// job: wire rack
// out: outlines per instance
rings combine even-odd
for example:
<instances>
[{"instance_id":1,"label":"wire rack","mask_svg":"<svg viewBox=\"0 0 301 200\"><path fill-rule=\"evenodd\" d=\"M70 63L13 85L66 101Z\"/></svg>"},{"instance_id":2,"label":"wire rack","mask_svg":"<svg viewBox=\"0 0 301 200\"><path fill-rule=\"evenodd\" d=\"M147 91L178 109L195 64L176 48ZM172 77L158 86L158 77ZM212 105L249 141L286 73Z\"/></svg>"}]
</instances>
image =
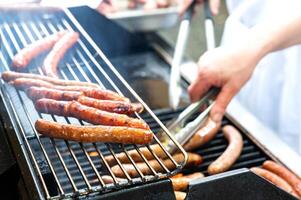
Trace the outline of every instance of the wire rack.
<instances>
[{"instance_id":1,"label":"wire rack","mask_svg":"<svg viewBox=\"0 0 301 200\"><path fill-rule=\"evenodd\" d=\"M26 153L29 157L34 170L32 175L35 183L43 196L48 199L77 197L97 194L119 189L125 186L144 183L173 175L182 169L187 159L187 154L179 144L174 139L163 124L122 77L99 48L81 26L68 9L57 10L49 9L20 10L4 10L1 15L1 26L0 31L2 42L0 55L1 71L10 70L10 64L13 56L25 46L37 40L61 30L73 30L80 33L80 38L77 44L67 54L64 59L59 65L59 73L62 78L81 81L94 82L105 88L115 91L122 95L126 93L131 94L130 99L141 102L148 116L152 118L160 128L175 144L184 158L178 163L161 143L160 138L154 135L153 144L159 145L166 155L165 159L169 159L174 165L174 169L168 169L164 164L163 159L159 158L149 145L144 145L161 166L163 171L158 172L150 164L138 148L142 146L104 143L82 143L45 137L39 134L34 127L35 121L40 118L72 124L86 125L87 123L78 119L38 113L35 109L33 104L23 91L17 91L11 86L1 81L1 91L6 103L10 107L9 111L16 121L20 130L18 136L26 148ZM143 174L129 154L129 149L135 149L151 172L151 176ZM105 158L107 155L112 155L126 177L126 181L120 181L114 174ZM115 155L120 152L124 152L130 162L138 173L138 177L133 177L123 168L122 161ZM31 63L28 72L42 74L40 66L46 54L42 54ZM113 183L106 184L103 179L103 175L111 176ZM95 55L96 53L101 60L96 60ZM137 113L136 117L141 118Z\"/></svg>"}]
</instances>

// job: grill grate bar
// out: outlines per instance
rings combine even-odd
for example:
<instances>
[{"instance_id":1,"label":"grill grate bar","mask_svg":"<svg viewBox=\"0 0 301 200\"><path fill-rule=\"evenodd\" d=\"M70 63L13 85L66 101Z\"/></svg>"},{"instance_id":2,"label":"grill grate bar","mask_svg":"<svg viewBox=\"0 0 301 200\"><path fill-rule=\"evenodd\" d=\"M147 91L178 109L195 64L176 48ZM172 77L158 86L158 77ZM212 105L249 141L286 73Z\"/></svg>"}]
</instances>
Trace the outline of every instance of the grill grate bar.
<instances>
[{"instance_id":1,"label":"grill grate bar","mask_svg":"<svg viewBox=\"0 0 301 200\"><path fill-rule=\"evenodd\" d=\"M33 130L34 134L36 137L41 149L49 167L54 177L56 183L62 196L64 196L64 192L56 174L53 167L51 162L43 145L35 129L29 113L25 104L21 96L20 91L17 91L18 96L24 109L26 115L29 120ZM4 27L6 31L10 37L15 46L15 49L16 47L17 51L20 51L20 48L17 42L16 41L15 37L11 31L11 30L7 24L8 23L4 23ZM1 33L3 36L3 33L1 29ZM6 40L5 38L4 40Z\"/></svg>"}]
</instances>

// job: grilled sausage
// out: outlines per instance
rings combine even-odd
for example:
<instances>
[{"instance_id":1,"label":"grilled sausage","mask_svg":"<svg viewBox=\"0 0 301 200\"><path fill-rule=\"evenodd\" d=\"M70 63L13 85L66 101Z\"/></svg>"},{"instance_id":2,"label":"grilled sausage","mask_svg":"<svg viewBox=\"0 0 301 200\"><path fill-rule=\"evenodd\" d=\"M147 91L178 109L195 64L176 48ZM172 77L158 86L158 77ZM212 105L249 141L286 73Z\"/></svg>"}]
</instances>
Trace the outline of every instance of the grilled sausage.
<instances>
[{"instance_id":1,"label":"grilled sausage","mask_svg":"<svg viewBox=\"0 0 301 200\"><path fill-rule=\"evenodd\" d=\"M1 74L3 81L9 82L14 80L18 78L28 78L38 80L42 80L51 83L55 85L68 86L82 86L95 88L99 88L101 87L97 84L93 83L76 81L68 80L63 80L55 78L53 78L41 75L28 73L24 73L10 71L6 71Z\"/></svg>"},{"instance_id":2,"label":"grilled sausage","mask_svg":"<svg viewBox=\"0 0 301 200\"><path fill-rule=\"evenodd\" d=\"M167 157L167 156L162 149L158 144L153 144L155 145L150 145L150 147L155 154L160 158L162 159ZM151 152L149 151L147 147L143 147L139 148L139 150L144 157L148 160L150 160L155 159ZM129 150L128 153L135 162L143 162L143 160L139 153L134 149L133 150ZM116 158L122 163L130 163L130 161L126 155L126 154L122 152L117 154L116 153ZM113 165L117 164L117 162L113 156L111 155L107 156L105 156L105 158L109 165Z\"/></svg>"},{"instance_id":3,"label":"grilled sausage","mask_svg":"<svg viewBox=\"0 0 301 200\"><path fill-rule=\"evenodd\" d=\"M299 196L301 199L301 179L299 178L285 167L281 165L269 160L270 161L265 161L263 164L263 168L270 171L275 174L282 178L290 184Z\"/></svg>"},{"instance_id":4,"label":"grilled sausage","mask_svg":"<svg viewBox=\"0 0 301 200\"><path fill-rule=\"evenodd\" d=\"M57 90L66 91L78 91L83 92L84 95L95 99L113 100L116 101L130 102L128 98L121 96L118 94L112 91L98 88L94 88L83 86L67 86L55 85L51 83L46 81L33 79L29 78L18 78L14 80L8 82L18 89L25 90L33 86L49 88ZM133 108L134 108L138 111L143 108L141 104L133 104Z\"/></svg>"},{"instance_id":5,"label":"grilled sausage","mask_svg":"<svg viewBox=\"0 0 301 200\"><path fill-rule=\"evenodd\" d=\"M49 88L39 87L31 87L27 90L27 94L31 100L32 99L34 101L44 98L56 100L61 100L70 101L78 99L79 96L83 94L81 92L73 91L62 91Z\"/></svg>"},{"instance_id":6,"label":"grilled sausage","mask_svg":"<svg viewBox=\"0 0 301 200\"><path fill-rule=\"evenodd\" d=\"M184 148L186 151L190 151L195 149L203 145L213 139L217 133L221 125L221 123L217 123L215 122L210 118L208 118L205 123L195 134L184 146Z\"/></svg>"},{"instance_id":7,"label":"grilled sausage","mask_svg":"<svg viewBox=\"0 0 301 200\"><path fill-rule=\"evenodd\" d=\"M280 188L289 193L295 196L297 196L292 187L284 180L280 177L273 173L267 170L256 167L252 167L254 168L249 169L256 174L268 180Z\"/></svg>"},{"instance_id":8,"label":"grilled sausage","mask_svg":"<svg viewBox=\"0 0 301 200\"><path fill-rule=\"evenodd\" d=\"M83 105L75 101L70 102L62 101L58 101L51 99L41 99L35 102L35 107L39 112L58 115L69 117L74 117L88 122L96 125L98 124L102 125L117 126L125 126L129 127L142 129L149 130L149 126L143 121L139 119L129 117L126 115L121 114L111 113L86 106Z\"/></svg>"},{"instance_id":9,"label":"grilled sausage","mask_svg":"<svg viewBox=\"0 0 301 200\"><path fill-rule=\"evenodd\" d=\"M109 184L114 183L114 181L112 177L108 175L104 175L100 177L102 178L101 179L105 182L103 183ZM128 180L120 178L117 177L116 180L118 182L125 182Z\"/></svg>"},{"instance_id":10,"label":"grilled sausage","mask_svg":"<svg viewBox=\"0 0 301 200\"><path fill-rule=\"evenodd\" d=\"M50 77L54 77L57 78L58 76L58 72L57 70L58 64L60 61L64 56L64 55L67 51L69 49L76 43L79 38L79 34L76 32L67 32L67 33L63 35L53 47L52 49L46 57L44 61L43 66L42 68L45 74Z\"/></svg>"},{"instance_id":11,"label":"grilled sausage","mask_svg":"<svg viewBox=\"0 0 301 200\"><path fill-rule=\"evenodd\" d=\"M25 69L32 59L43 52L44 52L52 48L57 41L67 32L65 31L60 31L37 41L36 41L24 48L13 57L12 62L12 66L14 70L19 71Z\"/></svg>"},{"instance_id":12,"label":"grilled sausage","mask_svg":"<svg viewBox=\"0 0 301 200\"><path fill-rule=\"evenodd\" d=\"M203 161L203 159L200 155L192 153L188 153L188 159L186 165L188 167L196 166L200 165ZM132 164L123 164L123 166L126 171L131 177L135 177L139 176L139 175L135 168ZM148 167L146 163L137 163L136 164L138 168L144 175L148 175L152 174L152 172ZM164 170L158 162L157 160L150 160L149 163L153 168L156 172L164 172ZM125 177L125 175L119 165L116 165L111 168L114 174L118 177ZM173 163L170 159L165 159L164 161L163 159L163 164L170 170L174 169L175 165ZM178 163L182 161L184 159L182 154L176 154L174 155L173 156L174 160Z\"/></svg>"},{"instance_id":13,"label":"grilled sausage","mask_svg":"<svg viewBox=\"0 0 301 200\"><path fill-rule=\"evenodd\" d=\"M209 165L208 169L208 173L211 174L215 174L223 172L229 169L236 160L237 160L241 153L243 146L243 140L241 134L232 126L228 125L222 128L222 130L225 137L228 140L229 144L225 151L222 155L217 158L214 162Z\"/></svg>"},{"instance_id":14,"label":"grilled sausage","mask_svg":"<svg viewBox=\"0 0 301 200\"><path fill-rule=\"evenodd\" d=\"M176 199L177 200L184 200L186 197L186 193L184 192L178 191L174 191Z\"/></svg>"},{"instance_id":15,"label":"grilled sausage","mask_svg":"<svg viewBox=\"0 0 301 200\"><path fill-rule=\"evenodd\" d=\"M76 100L80 103L87 106L96 108L102 110L106 111L111 112L122 114L130 115L136 112L140 114L143 110L143 106L141 104L137 103L132 103L120 101L104 100L99 100L92 98L84 96L81 96Z\"/></svg>"},{"instance_id":16,"label":"grilled sausage","mask_svg":"<svg viewBox=\"0 0 301 200\"><path fill-rule=\"evenodd\" d=\"M205 175L199 172L195 172L195 173L180 177L172 177L171 179L173 187L175 191L182 191L186 190L188 186L190 181L201 178L205 177L203 176Z\"/></svg>"},{"instance_id":17,"label":"grilled sausage","mask_svg":"<svg viewBox=\"0 0 301 200\"><path fill-rule=\"evenodd\" d=\"M147 144L151 142L153 137L153 133L149 130L138 129L134 128L115 126L100 126L102 125L94 126L86 126L67 124L49 121L42 119L38 119L35 124L35 128L39 133L50 137L81 142L107 142L129 144Z\"/></svg>"}]
</instances>

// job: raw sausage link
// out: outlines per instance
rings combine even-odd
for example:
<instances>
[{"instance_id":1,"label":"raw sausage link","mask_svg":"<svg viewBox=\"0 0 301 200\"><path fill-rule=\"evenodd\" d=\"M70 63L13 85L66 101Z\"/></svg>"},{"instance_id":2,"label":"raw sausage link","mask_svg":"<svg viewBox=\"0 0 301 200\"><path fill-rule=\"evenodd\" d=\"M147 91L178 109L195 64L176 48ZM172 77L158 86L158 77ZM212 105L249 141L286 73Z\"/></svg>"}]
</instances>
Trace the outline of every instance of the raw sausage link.
<instances>
[{"instance_id":1,"label":"raw sausage link","mask_svg":"<svg viewBox=\"0 0 301 200\"><path fill-rule=\"evenodd\" d=\"M175 191L182 191L186 190L188 186L190 181L197 179L203 178L204 176L205 175L199 172L195 172L195 173L184 176L178 177L172 177L171 179L173 187Z\"/></svg>"},{"instance_id":2,"label":"raw sausage link","mask_svg":"<svg viewBox=\"0 0 301 200\"><path fill-rule=\"evenodd\" d=\"M65 34L60 38L60 39L53 47L52 49L47 56L44 61L43 66L42 68L45 74L50 77L54 77L56 78L58 77L58 73L57 68L58 68L58 64L60 61L64 56L64 55L67 51L69 49L76 43L79 38L79 34L76 32L69 32Z\"/></svg>"},{"instance_id":3,"label":"raw sausage link","mask_svg":"<svg viewBox=\"0 0 301 200\"><path fill-rule=\"evenodd\" d=\"M86 121L90 123L95 124L114 126L123 126L142 129L149 130L149 126L143 121L139 119L129 117L126 115L121 114L111 113L86 106L83 105L75 101L69 102L62 101L58 101L51 99L39 99L35 104L36 109L40 112L45 113L59 115L69 117L74 117Z\"/></svg>"},{"instance_id":4,"label":"raw sausage link","mask_svg":"<svg viewBox=\"0 0 301 200\"><path fill-rule=\"evenodd\" d=\"M213 139L217 133L221 125L221 123L217 123L215 122L210 118L208 118L205 123L203 127L200 128L188 142L184 145L184 149L187 151L190 151L195 149L205 144Z\"/></svg>"},{"instance_id":5,"label":"raw sausage link","mask_svg":"<svg viewBox=\"0 0 301 200\"><path fill-rule=\"evenodd\" d=\"M274 173L282 178L290 184L299 196L301 199L301 179L299 178L285 167L272 161L268 160L263 163L263 168L268 170Z\"/></svg>"},{"instance_id":6,"label":"raw sausage link","mask_svg":"<svg viewBox=\"0 0 301 200\"><path fill-rule=\"evenodd\" d=\"M44 120L42 119L38 119L35 124L36 130L40 133L47 136L61 139L77 141L82 142L107 142L129 144L147 144L151 142L153 137L153 133L149 130L138 129L134 128L114 126L100 126L102 125L94 126L84 126L78 125L66 124Z\"/></svg>"},{"instance_id":7,"label":"raw sausage link","mask_svg":"<svg viewBox=\"0 0 301 200\"><path fill-rule=\"evenodd\" d=\"M296 196L296 194L291 186L284 180L280 177L273 173L267 170L256 167L252 167L254 168L249 169L256 174L268 180L280 188L289 193L295 196Z\"/></svg>"},{"instance_id":8,"label":"raw sausage link","mask_svg":"<svg viewBox=\"0 0 301 200\"><path fill-rule=\"evenodd\" d=\"M73 91L62 91L48 88L38 87L30 87L27 91L27 95L30 96L28 97L34 101L35 101L39 99L44 98L56 100L63 100L68 101L77 100L80 95L82 95L82 93L81 92Z\"/></svg>"},{"instance_id":9,"label":"raw sausage link","mask_svg":"<svg viewBox=\"0 0 301 200\"><path fill-rule=\"evenodd\" d=\"M200 155L192 153L188 153L188 160L186 164L187 167L194 167L199 165L203 162L203 158ZM139 175L135 168L132 164L123 164L123 166L127 172L131 177L136 177ZM152 172L148 167L146 163L136 163L137 166L144 175L150 175L153 173ZM156 172L164 172L164 170L158 162L157 160L150 160L149 163L153 168ZM114 174L118 177L125 177L125 175L119 165L116 165L111 168ZM164 160L163 161L164 165L170 170L172 170L176 167L170 159L166 159ZM182 154L176 154L174 155L173 156L174 160L178 163L182 161L184 159Z\"/></svg>"},{"instance_id":10,"label":"raw sausage link","mask_svg":"<svg viewBox=\"0 0 301 200\"><path fill-rule=\"evenodd\" d=\"M98 88L94 88L83 86L67 86L55 85L51 83L46 81L33 79L29 78L18 78L14 80L8 82L18 89L25 90L33 86L39 87L43 87L53 89L64 91L78 91L83 92L84 95L95 99L111 100L118 101L130 102L128 98L121 96L115 92L108 90ZM133 104L134 108L138 110L143 108L141 104Z\"/></svg>"},{"instance_id":11,"label":"raw sausage link","mask_svg":"<svg viewBox=\"0 0 301 200\"><path fill-rule=\"evenodd\" d=\"M215 174L223 172L229 169L234 163L237 160L241 153L243 146L243 140L241 134L233 126L227 125L222 129L222 130L225 137L228 141L229 142L228 146L221 156L218 157L214 162L209 165L208 169L208 173L211 174Z\"/></svg>"},{"instance_id":12,"label":"raw sausage link","mask_svg":"<svg viewBox=\"0 0 301 200\"><path fill-rule=\"evenodd\" d=\"M37 41L36 41L24 48L13 57L12 61L12 65L14 69L14 70L19 71L25 69L31 61L34 58L38 55L52 48L55 44L63 35L67 33L66 31L62 31L55 33Z\"/></svg>"},{"instance_id":13,"label":"raw sausage link","mask_svg":"<svg viewBox=\"0 0 301 200\"><path fill-rule=\"evenodd\" d=\"M92 98L84 96L81 96L76 100L80 103L87 106L96 108L102 110L106 111L111 112L130 115L136 113L134 112L140 113L143 111L143 107L141 104L137 103L130 103L121 101L103 100L99 100Z\"/></svg>"},{"instance_id":14,"label":"raw sausage link","mask_svg":"<svg viewBox=\"0 0 301 200\"><path fill-rule=\"evenodd\" d=\"M150 147L155 154L160 158L162 159L167 157L167 156L162 149L158 144L152 144L154 145L150 145ZM142 155L148 160L150 160L155 159L151 152L149 151L147 147L141 147L139 149ZM129 150L128 153L135 162L143 162L143 160L139 153L134 149L133 150ZM122 163L130 163L130 161L126 155L126 154L122 152L117 154L116 153L116 158ZM111 155L107 156L105 156L106 161L111 165L113 165L117 164L117 162L113 156Z\"/></svg>"},{"instance_id":15,"label":"raw sausage link","mask_svg":"<svg viewBox=\"0 0 301 200\"><path fill-rule=\"evenodd\" d=\"M101 87L97 84L93 83L76 81L68 80L62 80L57 78L53 78L41 75L28 73L24 73L9 71L4 71L1 76L4 81L9 82L14 80L18 78L28 78L38 80L42 80L51 83L55 85L68 86L83 86L88 87L99 88Z\"/></svg>"}]
</instances>

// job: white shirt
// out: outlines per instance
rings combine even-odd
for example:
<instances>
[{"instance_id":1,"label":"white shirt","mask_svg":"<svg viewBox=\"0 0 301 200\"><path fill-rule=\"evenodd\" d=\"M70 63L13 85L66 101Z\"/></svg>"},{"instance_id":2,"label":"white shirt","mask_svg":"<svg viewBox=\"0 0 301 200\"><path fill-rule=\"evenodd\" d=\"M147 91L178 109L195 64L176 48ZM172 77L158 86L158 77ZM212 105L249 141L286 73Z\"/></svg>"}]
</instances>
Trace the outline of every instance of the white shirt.
<instances>
[{"instance_id":1,"label":"white shirt","mask_svg":"<svg viewBox=\"0 0 301 200\"><path fill-rule=\"evenodd\" d=\"M276 133L297 152L301 155L301 46L299 45L287 49L270 54L263 58L256 68L251 78L235 98L261 121L265 125L270 128ZM277 23L277 19L280 15L279 12L291 12L298 3L300 7L301 0L245 0L228 0L227 5L230 13L231 13L226 23L222 43L222 45L232 45L236 42L254 26L263 20L272 23Z\"/></svg>"}]
</instances>

